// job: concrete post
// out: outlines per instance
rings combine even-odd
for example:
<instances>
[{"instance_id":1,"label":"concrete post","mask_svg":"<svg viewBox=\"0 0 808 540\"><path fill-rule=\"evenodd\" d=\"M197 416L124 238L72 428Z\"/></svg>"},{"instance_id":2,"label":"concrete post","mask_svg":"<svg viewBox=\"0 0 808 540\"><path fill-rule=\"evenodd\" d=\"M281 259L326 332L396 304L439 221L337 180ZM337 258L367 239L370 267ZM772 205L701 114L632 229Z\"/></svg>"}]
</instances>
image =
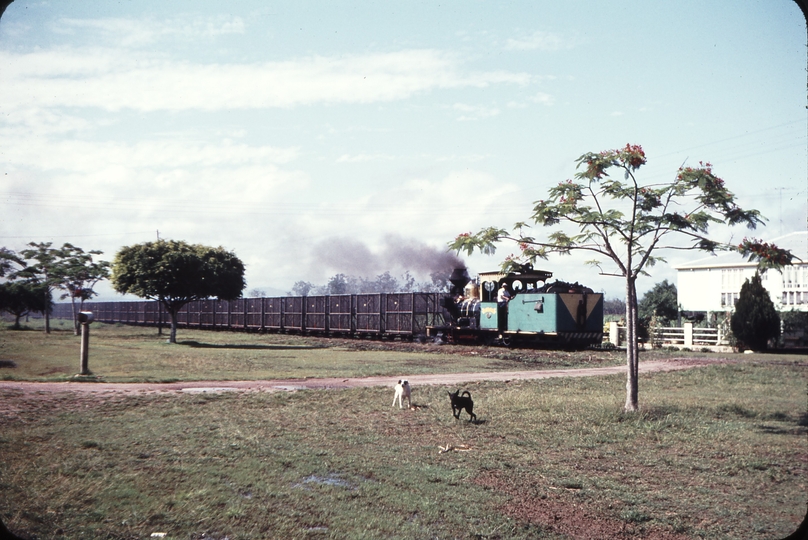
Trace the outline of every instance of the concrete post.
<instances>
[{"instance_id":1,"label":"concrete post","mask_svg":"<svg viewBox=\"0 0 808 540\"><path fill-rule=\"evenodd\" d=\"M613 321L609 323L609 342L613 344L614 346L619 347L620 343L619 334L619 327L617 322Z\"/></svg>"},{"instance_id":2,"label":"concrete post","mask_svg":"<svg viewBox=\"0 0 808 540\"><path fill-rule=\"evenodd\" d=\"M684 330L684 346L689 347L693 346L693 323L689 322L685 322L683 330Z\"/></svg>"}]
</instances>

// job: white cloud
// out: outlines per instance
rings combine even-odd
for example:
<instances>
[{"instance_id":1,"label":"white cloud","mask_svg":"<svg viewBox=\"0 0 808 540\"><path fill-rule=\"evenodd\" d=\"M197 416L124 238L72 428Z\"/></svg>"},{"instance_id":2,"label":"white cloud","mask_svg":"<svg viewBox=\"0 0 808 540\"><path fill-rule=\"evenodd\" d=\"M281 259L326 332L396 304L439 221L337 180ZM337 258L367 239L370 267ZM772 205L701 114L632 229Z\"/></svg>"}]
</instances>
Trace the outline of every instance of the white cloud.
<instances>
[{"instance_id":1,"label":"white cloud","mask_svg":"<svg viewBox=\"0 0 808 540\"><path fill-rule=\"evenodd\" d=\"M114 42L117 46L132 47L151 45L163 38L176 36L185 39L210 38L228 34L243 34L245 30L244 20L240 17L217 16L219 17L198 17L191 20L183 19L156 20L146 19L117 18L83 19L63 18L52 24L53 33L71 35L92 33L93 39Z\"/></svg>"},{"instance_id":2,"label":"white cloud","mask_svg":"<svg viewBox=\"0 0 808 540\"><path fill-rule=\"evenodd\" d=\"M540 92L530 98L533 102L549 106L554 104L555 99L551 94Z\"/></svg>"},{"instance_id":3,"label":"white cloud","mask_svg":"<svg viewBox=\"0 0 808 540\"><path fill-rule=\"evenodd\" d=\"M26 107L24 108L6 110L0 121L0 136L12 144L22 138L35 134L41 140L42 136L61 135L68 133L82 132L104 123L97 121L92 122L86 118L59 111L37 107Z\"/></svg>"},{"instance_id":4,"label":"white cloud","mask_svg":"<svg viewBox=\"0 0 808 540\"><path fill-rule=\"evenodd\" d=\"M508 39L505 45L505 50L537 50L552 51L570 47L570 44L565 41L559 34L541 31L534 31L531 35L519 38L514 38Z\"/></svg>"},{"instance_id":5,"label":"white cloud","mask_svg":"<svg viewBox=\"0 0 808 540\"><path fill-rule=\"evenodd\" d=\"M481 118L487 118L499 115L501 111L495 107L491 107L463 104L465 103L454 103L453 109L464 113L466 113L457 118L461 121L468 120L477 120Z\"/></svg>"},{"instance_id":6,"label":"white cloud","mask_svg":"<svg viewBox=\"0 0 808 540\"><path fill-rule=\"evenodd\" d=\"M499 71L464 73L462 63L453 55L429 49L337 57L313 56L288 61L245 64L198 64L168 60L159 56L123 54L119 51L97 49L91 50L62 49L23 54L0 52L0 64L4 65L0 98L7 107L91 107L111 111L130 109L142 111L221 110L287 107L318 103L368 103L394 101L432 90L468 87L482 88L495 84L528 84L532 78L528 74Z\"/></svg>"},{"instance_id":7,"label":"white cloud","mask_svg":"<svg viewBox=\"0 0 808 540\"><path fill-rule=\"evenodd\" d=\"M394 156L386 154L354 154L356 155L342 154L336 161L336 163L355 163L375 161L387 161L395 159Z\"/></svg>"},{"instance_id":8,"label":"white cloud","mask_svg":"<svg viewBox=\"0 0 808 540\"><path fill-rule=\"evenodd\" d=\"M294 160L300 154L297 148L279 148L268 146L256 146L224 140L216 143L204 143L177 137L169 140L146 140L131 144L119 142L98 142L69 139L58 141L50 141L34 137L13 139L8 133L4 133L5 162L11 165L44 171L61 170L83 173L89 173L110 167L143 168L230 167L249 166L259 164L284 164Z\"/></svg>"}]
</instances>

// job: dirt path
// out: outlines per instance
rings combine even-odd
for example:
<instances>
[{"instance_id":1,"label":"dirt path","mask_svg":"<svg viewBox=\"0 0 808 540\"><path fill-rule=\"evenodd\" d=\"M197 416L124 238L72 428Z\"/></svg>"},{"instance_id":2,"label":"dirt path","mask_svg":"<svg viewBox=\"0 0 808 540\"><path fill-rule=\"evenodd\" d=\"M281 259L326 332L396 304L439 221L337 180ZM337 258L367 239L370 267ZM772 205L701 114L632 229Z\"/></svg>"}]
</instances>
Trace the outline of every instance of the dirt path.
<instances>
[{"instance_id":1,"label":"dirt path","mask_svg":"<svg viewBox=\"0 0 808 540\"><path fill-rule=\"evenodd\" d=\"M318 378L239 381L190 381L167 383L133 383L69 382L51 383L0 381L0 391L20 392L26 395L35 394L43 395L66 392L89 393L225 392L230 391L292 391L306 389L333 389L359 387L394 386L399 377L386 376L355 378ZM406 378L412 386L441 385L452 386L481 381L500 381L612 375L625 373L625 365L594 368L540 370L419 375L401 374L400 378ZM639 373L650 373L685 369L717 363L706 359L674 359L676 360L640 362Z\"/></svg>"}]
</instances>

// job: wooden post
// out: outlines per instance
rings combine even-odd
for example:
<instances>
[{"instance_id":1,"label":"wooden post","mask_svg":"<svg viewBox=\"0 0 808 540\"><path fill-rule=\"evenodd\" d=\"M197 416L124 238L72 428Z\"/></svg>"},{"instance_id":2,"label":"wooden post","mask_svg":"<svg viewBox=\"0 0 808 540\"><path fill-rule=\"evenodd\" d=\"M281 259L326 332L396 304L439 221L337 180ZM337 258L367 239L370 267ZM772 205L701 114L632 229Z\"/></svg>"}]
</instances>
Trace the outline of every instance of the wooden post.
<instances>
[{"instance_id":1,"label":"wooden post","mask_svg":"<svg viewBox=\"0 0 808 540\"><path fill-rule=\"evenodd\" d=\"M90 373L88 366L89 346L89 336L90 334L89 323L82 323L81 338L81 366L80 375L89 375Z\"/></svg>"},{"instance_id":2,"label":"wooden post","mask_svg":"<svg viewBox=\"0 0 808 540\"><path fill-rule=\"evenodd\" d=\"M89 345L89 325L94 321L94 316L92 312L83 312L85 311L79 313L78 320L81 324L82 329L81 336L80 358L81 357L80 375L91 375L88 367Z\"/></svg>"}]
</instances>

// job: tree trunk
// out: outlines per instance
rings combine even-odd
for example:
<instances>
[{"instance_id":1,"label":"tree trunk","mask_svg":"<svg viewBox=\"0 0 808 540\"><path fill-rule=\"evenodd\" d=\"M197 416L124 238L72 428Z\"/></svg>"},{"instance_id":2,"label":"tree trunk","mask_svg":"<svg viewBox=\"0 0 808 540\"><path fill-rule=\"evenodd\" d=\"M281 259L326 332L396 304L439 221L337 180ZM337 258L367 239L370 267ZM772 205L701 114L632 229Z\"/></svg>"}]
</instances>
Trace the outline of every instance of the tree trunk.
<instances>
[{"instance_id":1,"label":"tree trunk","mask_svg":"<svg viewBox=\"0 0 808 540\"><path fill-rule=\"evenodd\" d=\"M74 335L79 337L80 333L80 324L78 321L78 313L76 309L75 297L71 294L71 300L73 317Z\"/></svg>"},{"instance_id":2,"label":"tree trunk","mask_svg":"<svg viewBox=\"0 0 808 540\"><path fill-rule=\"evenodd\" d=\"M176 344L177 322L177 313L178 309L169 311L170 319L170 328L169 343Z\"/></svg>"},{"instance_id":3,"label":"tree trunk","mask_svg":"<svg viewBox=\"0 0 808 540\"><path fill-rule=\"evenodd\" d=\"M632 277L628 277L626 283L626 319L627 341L627 363L626 402L624 408L626 412L632 412L638 410L638 366L639 356L638 337L637 333L638 329L638 306L636 288L636 278Z\"/></svg>"}]
</instances>

